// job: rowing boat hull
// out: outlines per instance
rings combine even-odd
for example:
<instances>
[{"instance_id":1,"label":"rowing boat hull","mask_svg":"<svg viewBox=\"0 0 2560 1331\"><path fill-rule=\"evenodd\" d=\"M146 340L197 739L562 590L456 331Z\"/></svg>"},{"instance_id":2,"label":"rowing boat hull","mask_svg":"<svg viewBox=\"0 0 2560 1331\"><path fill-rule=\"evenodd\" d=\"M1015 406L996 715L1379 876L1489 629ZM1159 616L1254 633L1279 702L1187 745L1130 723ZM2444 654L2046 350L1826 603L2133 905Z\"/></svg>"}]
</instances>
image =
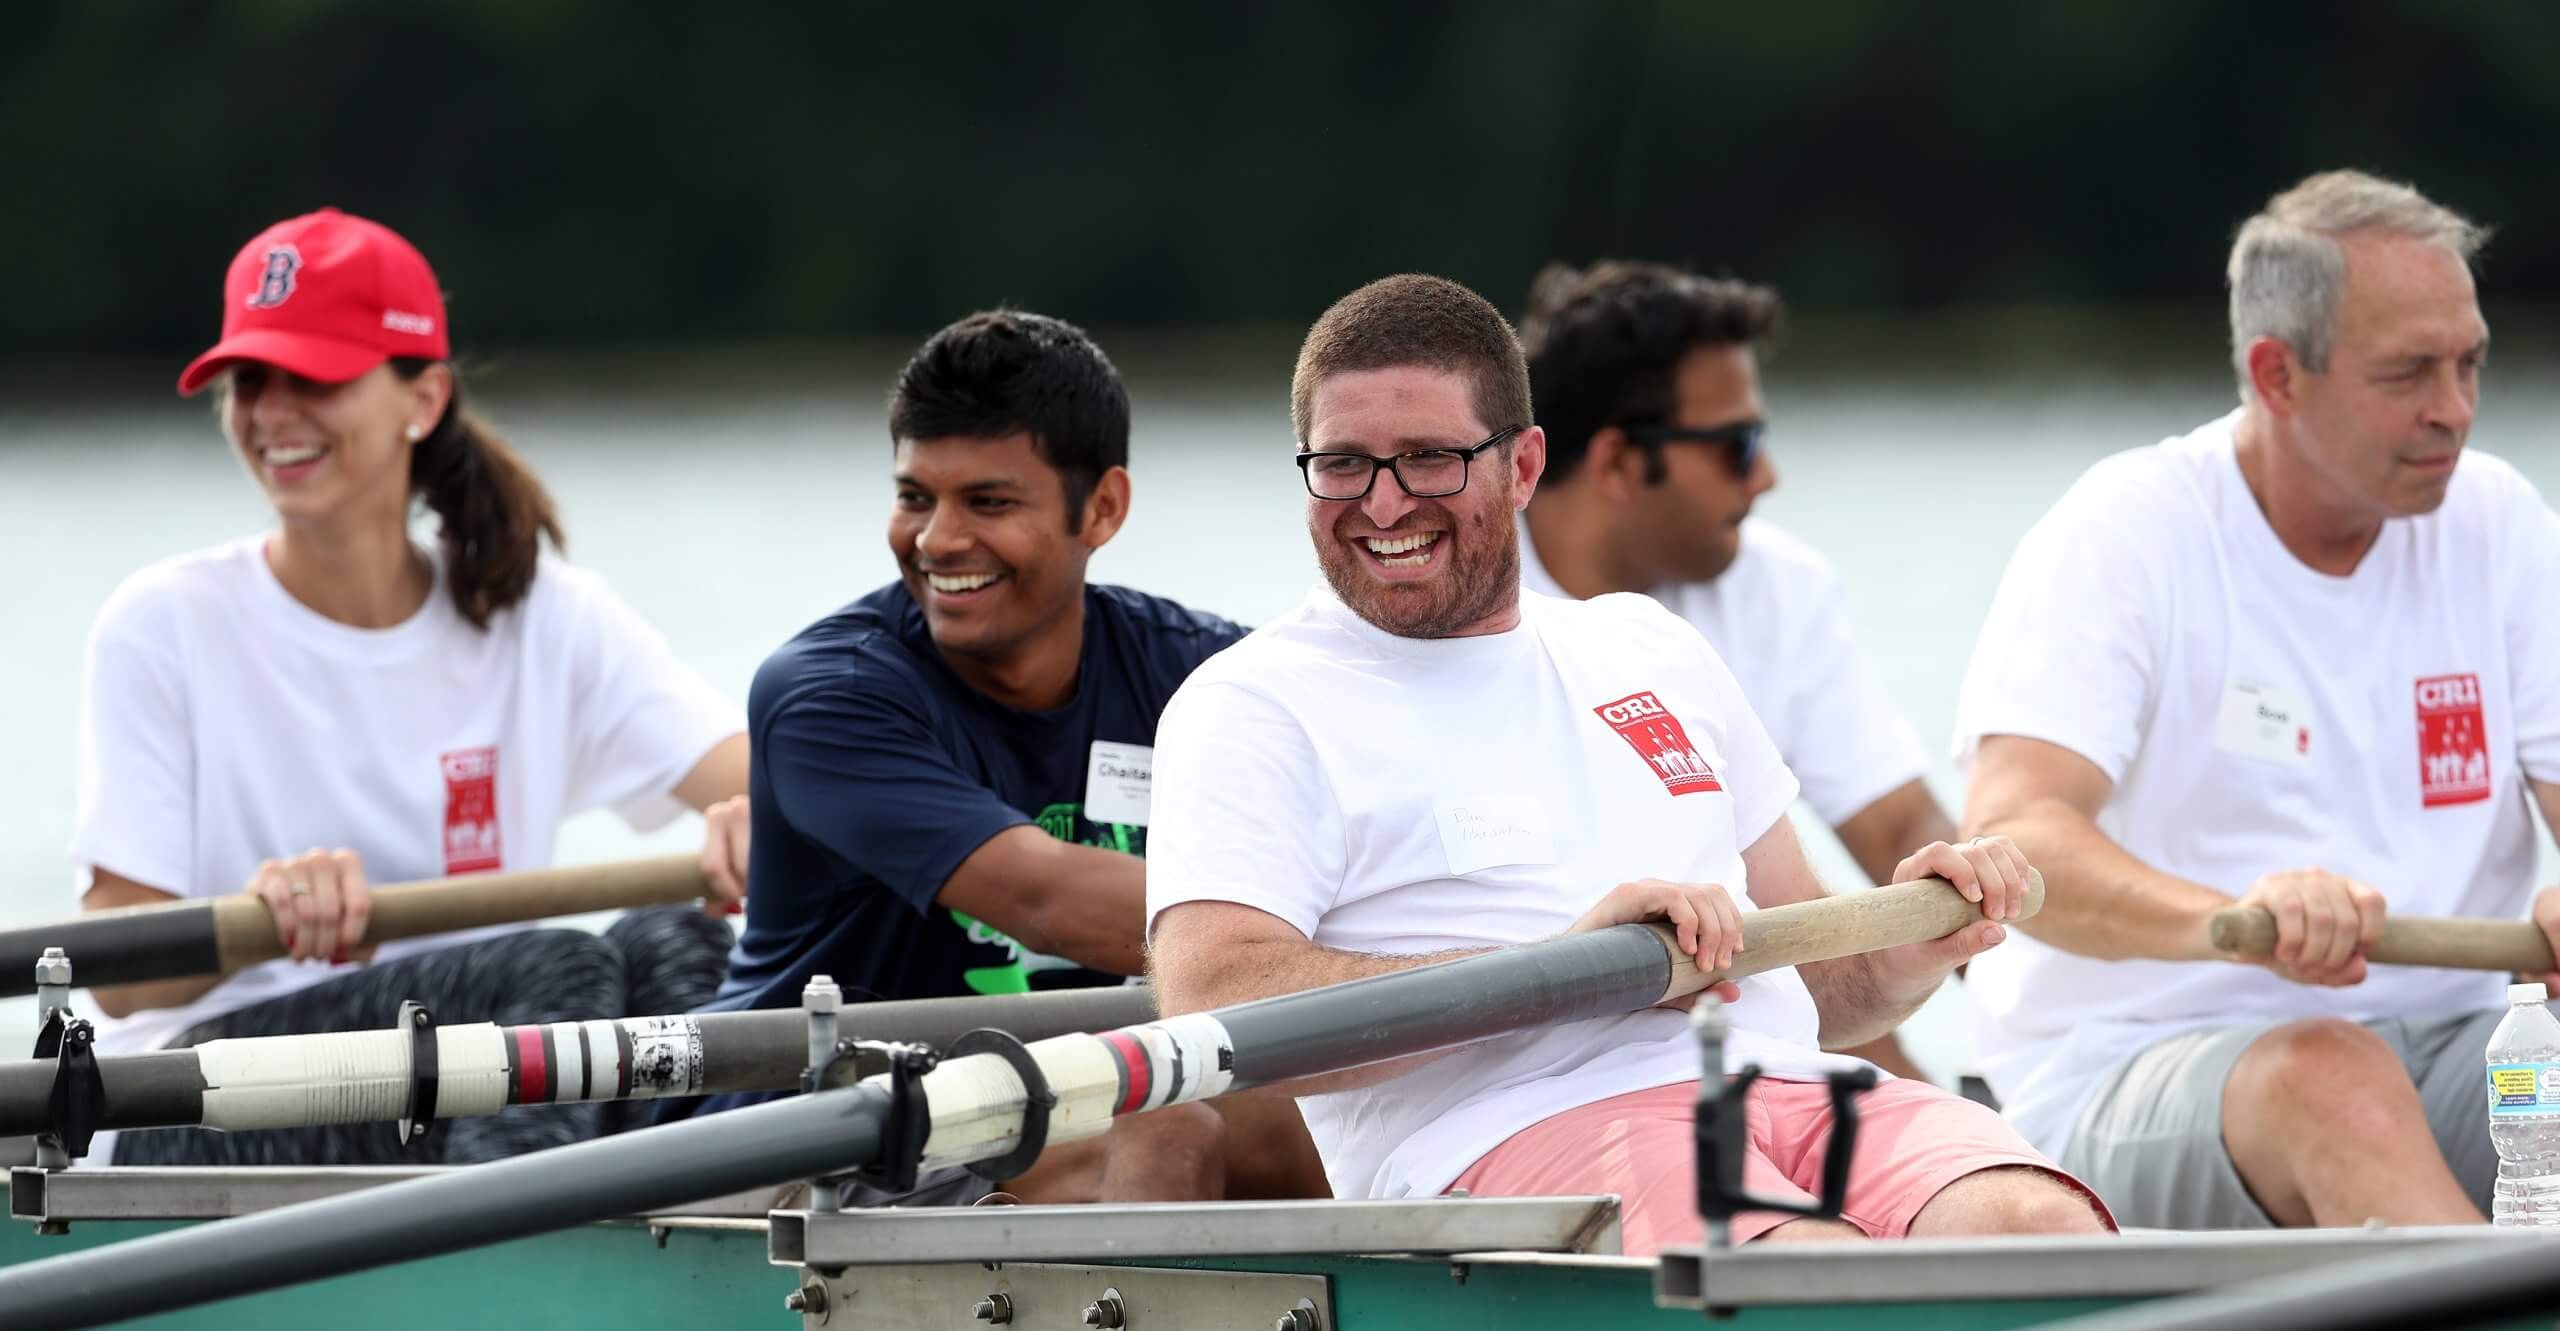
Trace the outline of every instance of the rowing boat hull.
<instances>
[{"instance_id":1,"label":"rowing boat hull","mask_svg":"<svg viewBox=\"0 0 2560 1331\"><path fill-rule=\"evenodd\" d=\"M551 1331L625 1331L633 1325L672 1328L979 1328L967 1297L945 1297L921 1318L899 1291L922 1267L854 1267L830 1284L842 1300L823 1322L784 1309L804 1275L771 1262L762 1223L727 1220L590 1226L119 1324L140 1331L196 1331L213 1326L316 1331L435 1331L458 1326L541 1327ZM1393 1331L1462 1326L1489 1331L1553 1331L1561 1327L1694 1331L1703 1321L1696 1310L1657 1306L1654 1262L1574 1253L1416 1257L1115 1258L1087 1267L1098 1290L1117 1269L1321 1277L1330 1298L1330 1331ZM2133 1301L2122 1297L2011 1297L1987 1288L1969 1296L1877 1301L1870 1290L1841 1300L1742 1307L1725 1323L1745 1331L1828 1331L1885 1326L1911 1331L1982 1331L2037 1326ZM21 1223L0 1230L0 1265L10 1265L197 1222L81 1221L66 1235L40 1236ZM946 1290L1028 1290L1059 1266L965 1263L934 1276ZM1048 1307L1022 1306L1013 1326L1081 1331L1079 1310L1053 1300ZM2505 1325L2548 1329L2549 1315ZM1133 1331L1163 1323L1133 1316Z\"/></svg>"}]
</instances>

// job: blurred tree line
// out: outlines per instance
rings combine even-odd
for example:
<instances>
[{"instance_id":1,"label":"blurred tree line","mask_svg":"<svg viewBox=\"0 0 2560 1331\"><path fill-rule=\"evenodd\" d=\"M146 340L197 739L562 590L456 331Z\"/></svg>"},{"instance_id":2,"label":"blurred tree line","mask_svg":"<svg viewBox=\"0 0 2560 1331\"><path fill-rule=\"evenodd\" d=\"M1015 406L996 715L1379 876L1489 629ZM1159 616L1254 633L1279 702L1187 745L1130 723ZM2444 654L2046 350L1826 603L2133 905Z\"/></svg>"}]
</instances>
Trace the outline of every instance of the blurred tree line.
<instances>
[{"instance_id":1,"label":"blurred tree line","mask_svg":"<svg viewBox=\"0 0 2560 1331\"><path fill-rule=\"evenodd\" d=\"M2560 8L2493 1L2417 4L2171 0L1432 3L680 4L655 0L483 0L401 5L303 0L11 0L0 45L0 352L45 356L187 352L211 335L221 266L264 223L329 202L400 227L439 265L465 344L647 343L907 333L1006 298L1100 325L1299 324L1357 281L1411 267L1459 277L1513 309L1540 262L1617 253L1672 258L1781 283L1798 306L1914 309L2060 303L2213 305L2230 228L2269 193L2312 169L2351 163L2403 178L2501 228L2487 262L2496 301L2560 294L2560 186L2544 160L2560 118Z\"/></svg>"}]
</instances>

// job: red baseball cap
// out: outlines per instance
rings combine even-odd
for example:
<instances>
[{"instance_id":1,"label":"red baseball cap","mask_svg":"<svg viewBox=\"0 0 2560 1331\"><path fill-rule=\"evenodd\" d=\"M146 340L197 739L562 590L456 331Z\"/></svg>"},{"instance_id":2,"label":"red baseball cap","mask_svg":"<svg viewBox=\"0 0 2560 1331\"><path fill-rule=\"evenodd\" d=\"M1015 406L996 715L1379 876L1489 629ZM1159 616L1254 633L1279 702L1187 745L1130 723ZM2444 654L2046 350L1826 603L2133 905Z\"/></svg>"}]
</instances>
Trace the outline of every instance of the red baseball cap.
<instances>
[{"instance_id":1,"label":"red baseball cap","mask_svg":"<svg viewBox=\"0 0 2560 1331\"><path fill-rule=\"evenodd\" d=\"M268 363L317 382L338 383L357 378L391 357L450 358L444 307L436 278L422 255L396 232L371 221L327 208L273 225L249 242L231 262L226 281L222 340L187 366L177 384L181 395L193 394L232 363L245 360Z\"/></svg>"}]
</instances>

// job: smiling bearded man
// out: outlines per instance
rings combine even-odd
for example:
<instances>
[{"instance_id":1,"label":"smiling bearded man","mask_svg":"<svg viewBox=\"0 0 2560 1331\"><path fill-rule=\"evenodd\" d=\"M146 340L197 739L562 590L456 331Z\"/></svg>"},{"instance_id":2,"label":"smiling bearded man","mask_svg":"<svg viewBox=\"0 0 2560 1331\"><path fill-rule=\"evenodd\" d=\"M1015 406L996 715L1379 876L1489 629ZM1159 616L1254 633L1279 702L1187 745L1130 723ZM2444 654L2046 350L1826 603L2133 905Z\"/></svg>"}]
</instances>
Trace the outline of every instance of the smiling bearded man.
<instances>
[{"instance_id":1,"label":"smiling bearded man","mask_svg":"<svg viewBox=\"0 0 2560 1331\"><path fill-rule=\"evenodd\" d=\"M1546 457L1518 341L1478 295L1442 279L1404 275L1354 291L1319 318L1302 348L1292 396L1311 537L1329 586L1191 674L1159 724L1148 897L1160 1010L1171 1016L1636 920L1668 919L1702 968L1730 964L1746 911L1822 895L1784 816L1797 785L1717 655L1692 627L1641 595L1572 600L1523 592L1514 516L1536 491ZM1649 1008L1265 1089L1299 1101L1339 1196L1619 1194L1628 1253L1699 1238L1692 1169L1698 1050L1681 1013ZM1760 1196L1810 1197L1829 1124L1825 1073L1846 1061L1820 1051L1874 1039L1914 1008L1955 964L1999 942L2023 895L2027 864L2002 838L1957 848L1935 841L1900 863L1897 880L1944 874L1985 916L1944 939L1720 984L1736 1030L1726 1052L1770 1073L1752 1094L1746 1179ZM1917 1081L1891 1080L1867 1095L1843 1223L1746 1214L1738 1239L2102 1231L2105 1213L1987 1109Z\"/></svg>"}]
</instances>

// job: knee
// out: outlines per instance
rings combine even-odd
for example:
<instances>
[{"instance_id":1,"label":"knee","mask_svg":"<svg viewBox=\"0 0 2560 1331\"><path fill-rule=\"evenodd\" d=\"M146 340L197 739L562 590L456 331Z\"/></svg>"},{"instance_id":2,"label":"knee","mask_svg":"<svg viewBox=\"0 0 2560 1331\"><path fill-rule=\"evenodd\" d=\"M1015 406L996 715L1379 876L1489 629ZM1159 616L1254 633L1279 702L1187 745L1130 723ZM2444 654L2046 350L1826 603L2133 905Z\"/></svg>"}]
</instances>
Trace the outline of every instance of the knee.
<instances>
[{"instance_id":1,"label":"knee","mask_svg":"<svg viewBox=\"0 0 2560 1331\"><path fill-rule=\"evenodd\" d=\"M1188 1103L1168 1106L1125 1120L1119 1125L1126 1148L1141 1150L1161 1167L1189 1167L1204 1171L1224 1158L1226 1130L1223 1118L1206 1103Z\"/></svg>"},{"instance_id":2,"label":"knee","mask_svg":"<svg viewBox=\"0 0 2560 1331\"><path fill-rule=\"evenodd\" d=\"M2095 1234L2109 1232L2110 1226L2087 1194L2046 1170L2025 1166L2001 1166L1967 1175L1941 1191L1923 1210L1939 1212L1940 1225L1922 1225L1916 1218L1914 1228L1966 1234Z\"/></svg>"},{"instance_id":3,"label":"knee","mask_svg":"<svg viewBox=\"0 0 2560 1331\"><path fill-rule=\"evenodd\" d=\"M2396 1080L2405 1084L2408 1076L2390 1046L2372 1031L2349 1021L2326 1018L2294 1022L2273 1028L2250 1044L2235 1064L2225 1091L2225 1121L2230 1122L2236 1111L2251 1118L2273 1114L2288 1120L2317 1111L2323 1123L2334 1129L2360 1103L2371 1103L2365 1094L2338 1097L2319 1093L2322 1088L2349 1086L2371 1089Z\"/></svg>"},{"instance_id":4,"label":"knee","mask_svg":"<svg viewBox=\"0 0 2560 1331\"><path fill-rule=\"evenodd\" d=\"M603 938L627 954L646 955L668 953L685 956L708 952L725 958L735 941L735 931L725 919L712 917L695 906L678 905L628 911L604 931Z\"/></svg>"},{"instance_id":5,"label":"knee","mask_svg":"<svg viewBox=\"0 0 2560 1331\"><path fill-rule=\"evenodd\" d=\"M476 978L488 988L481 1001L493 1002L490 1019L503 1026L623 1016L619 1002L626 969L619 949L601 937L576 929L542 929L493 941L495 951Z\"/></svg>"}]
</instances>

